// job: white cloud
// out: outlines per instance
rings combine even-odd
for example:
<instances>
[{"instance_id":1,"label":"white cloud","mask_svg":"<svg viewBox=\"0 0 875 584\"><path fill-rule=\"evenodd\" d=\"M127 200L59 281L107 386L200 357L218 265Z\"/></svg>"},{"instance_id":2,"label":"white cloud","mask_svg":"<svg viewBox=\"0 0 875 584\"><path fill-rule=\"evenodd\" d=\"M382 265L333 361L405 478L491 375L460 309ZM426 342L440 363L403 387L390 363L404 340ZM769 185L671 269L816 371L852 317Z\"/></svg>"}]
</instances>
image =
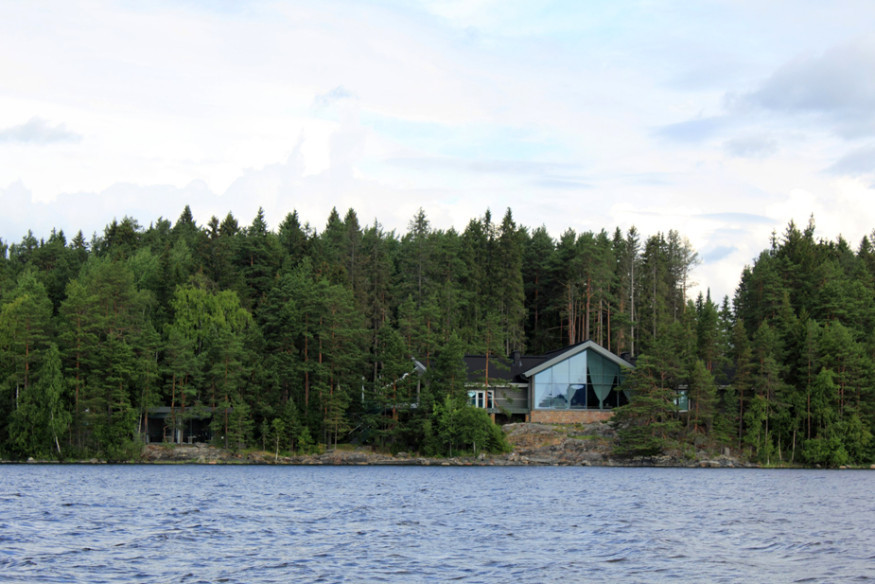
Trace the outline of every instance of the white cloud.
<instances>
[{"instance_id":1,"label":"white cloud","mask_svg":"<svg viewBox=\"0 0 875 584\"><path fill-rule=\"evenodd\" d=\"M0 143L14 143L43 145L62 142L78 142L82 139L81 135L67 130L64 124L53 126L46 121L38 117L33 117L25 123L0 130Z\"/></svg>"},{"instance_id":2,"label":"white cloud","mask_svg":"<svg viewBox=\"0 0 875 584\"><path fill-rule=\"evenodd\" d=\"M875 130L872 37L867 35L875 10L870 4L847 0L826 8L816 1L790 4L751 2L698 4L428 1L403 5L332 0L318 3L130 3L111 0L72 0L41 10L28 3L0 3L0 186L0 237L14 241L31 228L46 235L51 227L98 232L114 217L134 215L144 226L159 216L175 218L188 202L200 222L231 212L245 225L262 205L273 227L292 209L320 230L331 208L355 208L363 225L377 219L388 229L403 231L420 206L436 228L460 228L490 207L496 216L511 206L518 224L561 231L637 226L644 235L676 228L690 239L705 259L695 278L719 296L731 294L741 270L791 218L804 223L812 211L825 238L841 232L851 241L870 231L875 219L867 210L873 182L871 136Z\"/></svg>"},{"instance_id":3,"label":"white cloud","mask_svg":"<svg viewBox=\"0 0 875 584\"><path fill-rule=\"evenodd\" d=\"M781 66L759 89L748 96L749 101L765 108L782 112L824 116L842 136L850 138L875 134L875 82L870 73L875 67L875 36L869 36L828 50L821 55L800 57Z\"/></svg>"},{"instance_id":4,"label":"white cloud","mask_svg":"<svg viewBox=\"0 0 875 584\"><path fill-rule=\"evenodd\" d=\"M875 176L875 144L867 144L869 145L854 149L844 155L827 169L830 172L837 175L860 176Z\"/></svg>"},{"instance_id":5,"label":"white cloud","mask_svg":"<svg viewBox=\"0 0 875 584\"><path fill-rule=\"evenodd\" d=\"M724 149L732 156L738 157L753 158L764 157L769 156L777 152L778 148L776 140L772 137L760 135L746 135L732 138L724 142Z\"/></svg>"}]
</instances>

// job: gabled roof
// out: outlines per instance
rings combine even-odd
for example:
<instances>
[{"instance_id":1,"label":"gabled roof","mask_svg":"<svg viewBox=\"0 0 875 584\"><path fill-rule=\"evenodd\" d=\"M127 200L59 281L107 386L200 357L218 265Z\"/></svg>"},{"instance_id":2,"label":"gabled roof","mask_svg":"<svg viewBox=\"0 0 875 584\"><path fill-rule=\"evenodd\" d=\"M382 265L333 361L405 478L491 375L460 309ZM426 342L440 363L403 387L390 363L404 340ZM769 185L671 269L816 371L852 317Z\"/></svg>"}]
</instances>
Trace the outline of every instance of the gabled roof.
<instances>
[{"instance_id":1,"label":"gabled roof","mask_svg":"<svg viewBox=\"0 0 875 584\"><path fill-rule=\"evenodd\" d=\"M541 371L583 351L590 350L623 367L634 368L633 364L619 357L593 341L590 340L566 347L540 355L521 355L517 352L510 357L491 356L489 360L489 380L501 380L513 383L527 384L529 378ZM464 358L467 371L467 381L472 382L481 382L485 379L486 357L482 355L469 355Z\"/></svg>"},{"instance_id":2,"label":"gabled roof","mask_svg":"<svg viewBox=\"0 0 875 584\"><path fill-rule=\"evenodd\" d=\"M600 345L591 340L588 340L572 346L545 354L541 362L522 372L523 379L527 379L542 371L551 367L558 363L582 352L590 350L613 362L622 367L627 367L632 368L635 366L614 354Z\"/></svg>"}]
</instances>

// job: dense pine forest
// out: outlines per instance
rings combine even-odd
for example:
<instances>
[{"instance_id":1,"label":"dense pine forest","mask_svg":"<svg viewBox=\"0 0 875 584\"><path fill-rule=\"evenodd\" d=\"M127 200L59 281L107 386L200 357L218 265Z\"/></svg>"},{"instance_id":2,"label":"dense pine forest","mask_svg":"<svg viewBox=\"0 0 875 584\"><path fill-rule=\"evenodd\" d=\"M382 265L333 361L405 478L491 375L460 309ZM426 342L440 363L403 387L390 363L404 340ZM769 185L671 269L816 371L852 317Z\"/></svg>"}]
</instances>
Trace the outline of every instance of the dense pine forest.
<instances>
[{"instance_id":1,"label":"dense pine forest","mask_svg":"<svg viewBox=\"0 0 875 584\"><path fill-rule=\"evenodd\" d=\"M467 449L503 450L507 443L484 411L466 406L464 354L504 356L515 350L538 354L591 338L613 352L634 355L637 367L626 377L634 397L616 416L622 454L729 448L758 462L839 465L873 460L875 328L875 249L866 237L855 250L845 241L815 240L813 220L803 231L791 223L742 274L734 298L715 302L706 294L687 300L698 254L678 232L642 236L635 229L550 235L545 229L517 225L509 208L499 222L488 211L460 231L434 229L422 209L412 218L404 235L360 223L354 211L332 211L323 230L303 223L294 211L273 231L261 211L245 226L231 214L198 226L187 206L175 223L161 218L147 228L128 216L87 240L80 231L71 240L59 231L40 241L30 233L19 243L0 242L0 455L6 458L134 458L140 450L149 408L169 407L168 426L184 429L186 420L212 412L213 438L224 447L306 451L348 441L382 448L444 455ZM679 414L674 399L679 388L690 396L689 411ZM413 357L427 366L422 377L415 372Z\"/></svg>"}]
</instances>

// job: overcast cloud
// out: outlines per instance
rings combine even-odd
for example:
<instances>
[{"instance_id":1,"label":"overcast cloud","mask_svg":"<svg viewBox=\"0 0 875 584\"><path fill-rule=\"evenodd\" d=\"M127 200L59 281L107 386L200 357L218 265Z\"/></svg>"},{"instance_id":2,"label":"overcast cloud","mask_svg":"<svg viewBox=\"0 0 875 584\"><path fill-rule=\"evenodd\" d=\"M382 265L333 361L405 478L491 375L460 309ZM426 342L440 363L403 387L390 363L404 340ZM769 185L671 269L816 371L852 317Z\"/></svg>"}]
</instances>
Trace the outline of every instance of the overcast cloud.
<instances>
[{"instance_id":1,"label":"overcast cloud","mask_svg":"<svg viewBox=\"0 0 875 584\"><path fill-rule=\"evenodd\" d=\"M61 0L36 3L0 2L0 97L0 239L16 242L30 229L43 238L53 228L90 235L126 214L146 225L160 217L175 219L188 202L200 224L231 211L242 224L250 223L260 205L273 228L292 210L320 231L332 207L355 209L363 225L374 221L402 233L421 206L434 227L463 229L471 218L512 209L517 222L533 228L543 225L556 237L569 227L578 231L636 227L645 235L676 229L689 238L703 259L693 278L717 297L733 294L742 270L791 219L803 225L813 213L820 238L835 239L840 233L854 245L875 227L875 76L875 5L867 1L837 1L604 2L495 0L170 2L133 3L121 0Z\"/></svg>"},{"instance_id":2,"label":"overcast cloud","mask_svg":"<svg viewBox=\"0 0 875 584\"><path fill-rule=\"evenodd\" d=\"M842 137L853 138L872 135L875 131L875 78L871 73L875 68L875 36L868 36L845 45L837 46L817 55L800 56L780 66L760 88L749 96L752 102L764 108L790 114L823 116L827 122L835 125L836 130Z\"/></svg>"},{"instance_id":3,"label":"overcast cloud","mask_svg":"<svg viewBox=\"0 0 875 584\"><path fill-rule=\"evenodd\" d=\"M81 136L75 133L67 131L63 124L52 126L44 120L37 117L33 117L25 123L0 130L0 142L43 145L60 142L77 142L81 141Z\"/></svg>"}]
</instances>

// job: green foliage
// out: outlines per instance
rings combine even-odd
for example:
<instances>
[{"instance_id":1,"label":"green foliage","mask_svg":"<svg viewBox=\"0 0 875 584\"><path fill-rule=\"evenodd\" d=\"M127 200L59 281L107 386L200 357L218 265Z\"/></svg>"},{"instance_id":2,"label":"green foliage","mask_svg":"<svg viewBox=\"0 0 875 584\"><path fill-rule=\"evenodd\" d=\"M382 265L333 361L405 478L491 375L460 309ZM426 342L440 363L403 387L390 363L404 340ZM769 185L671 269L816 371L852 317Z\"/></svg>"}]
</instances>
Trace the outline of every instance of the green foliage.
<instances>
[{"instance_id":1,"label":"green foliage","mask_svg":"<svg viewBox=\"0 0 875 584\"><path fill-rule=\"evenodd\" d=\"M836 242L816 241L813 218L802 231L792 221L781 237L773 237L770 249L763 252L753 266L744 270L736 297L736 318L747 331L753 348L749 367L738 368L742 379L750 371L749 385L766 403L757 403L757 412L744 416L743 429L747 445L759 460L793 460L797 458L812 464L834 465L872 460L867 438L875 422L875 412L872 408L873 360L871 337L875 291L871 269L871 245L866 237L856 255L840 237ZM843 438L851 428L859 429L852 446ZM743 408L751 401L748 395L739 393ZM748 420L761 426L757 428L748 426Z\"/></svg>"},{"instance_id":2,"label":"green foliage","mask_svg":"<svg viewBox=\"0 0 875 584\"><path fill-rule=\"evenodd\" d=\"M809 464L836 467L847 464L851 459L839 436L831 431L828 436L813 438L806 441L803 448L803 457Z\"/></svg>"},{"instance_id":3,"label":"green foliage","mask_svg":"<svg viewBox=\"0 0 875 584\"><path fill-rule=\"evenodd\" d=\"M286 438L286 426L282 418L275 418L271 423L269 431L271 439L275 446L275 458L278 458L281 445L284 445Z\"/></svg>"},{"instance_id":4,"label":"green foliage","mask_svg":"<svg viewBox=\"0 0 875 584\"><path fill-rule=\"evenodd\" d=\"M71 416L66 407L66 384L61 368L61 362L59 350L55 344L51 344L44 361L38 373L37 381L22 392L17 409L12 412L10 428L10 440L13 450L23 458L31 457L39 458L62 457L61 441L71 422Z\"/></svg>"},{"instance_id":5,"label":"green foliage","mask_svg":"<svg viewBox=\"0 0 875 584\"><path fill-rule=\"evenodd\" d=\"M317 450L315 441L312 437L308 426L302 426L297 436L297 440L298 450L302 453L306 454L313 453Z\"/></svg>"},{"instance_id":6,"label":"green foliage","mask_svg":"<svg viewBox=\"0 0 875 584\"><path fill-rule=\"evenodd\" d=\"M453 456L467 451L476 455L481 452L492 453L507 452L511 449L502 430L494 424L485 410L472 407L458 399L454 399L447 395L442 402L436 403L429 430L431 439L427 445L427 452L432 455Z\"/></svg>"},{"instance_id":7,"label":"green foliage","mask_svg":"<svg viewBox=\"0 0 875 584\"><path fill-rule=\"evenodd\" d=\"M768 422L769 418L769 402L763 395L755 395L744 415L745 429L744 442L751 450L754 459L766 463L770 461L775 449L774 444L769 434Z\"/></svg>"},{"instance_id":8,"label":"green foliage","mask_svg":"<svg viewBox=\"0 0 875 584\"><path fill-rule=\"evenodd\" d=\"M465 353L463 344L460 338L453 332L441 347L426 373L427 377L426 381L437 391L442 395L446 395L457 400L464 399L465 395L466 367L463 360Z\"/></svg>"},{"instance_id":9,"label":"green foliage","mask_svg":"<svg viewBox=\"0 0 875 584\"><path fill-rule=\"evenodd\" d=\"M228 408L229 403L225 402L220 406L226 412L227 422L225 428L226 432L224 438L225 447L230 449L235 452L244 449L251 443L254 424L251 414L251 409L247 403L240 398L230 403L230 408Z\"/></svg>"},{"instance_id":10,"label":"green foliage","mask_svg":"<svg viewBox=\"0 0 875 584\"><path fill-rule=\"evenodd\" d=\"M0 388L3 392L7 404L17 401L17 396L30 387L34 374L51 333L51 324L52 306L44 286L38 281L34 272L28 269L19 276L16 286L4 296L0 314Z\"/></svg>"},{"instance_id":11,"label":"green foliage","mask_svg":"<svg viewBox=\"0 0 875 584\"><path fill-rule=\"evenodd\" d=\"M628 404L617 409L612 422L617 431L618 446L615 451L618 456L652 456L661 454L677 446L681 425L676 404L677 392L671 387L672 379L671 372L658 357L645 355L639 358L635 369L627 375L623 389L631 391L631 398Z\"/></svg>"},{"instance_id":12,"label":"green foliage","mask_svg":"<svg viewBox=\"0 0 875 584\"><path fill-rule=\"evenodd\" d=\"M693 432L701 431L711 433L713 426L717 396L717 387L712 375L701 359L697 359L689 375L688 397L692 402L690 414Z\"/></svg>"},{"instance_id":13,"label":"green foliage","mask_svg":"<svg viewBox=\"0 0 875 584\"><path fill-rule=\"evenodd\" d=\"M631 402L616 413L625 453L657 453L694 444L696 448L734 447L765 463L862 464L873 460L875 413L875 257L871 237L864 238L856 252L843 240L817 240L813 220L802 230L791 222L743 272L733 302L714 303L706 290L691 302L687 297L698 255L678 231L644 235L635 230L566 231L558 237L517 224L509 208L497 222L489 209L461 231L436 229L420 208L403 234L388 233L376 222L363 228L354 210L333 211L319 234L292 210L273 232L262 209L247 226L230 214L200 226L187 206L174 224L161 218L145 229L131 216L115 221L89 243L80 232L70 241L56 230L44 241L29 233L18 243L0 242L0 450L8 456L72 456L122 458L138 449L151 407L171 407L168 423L179 430L191 415L211 415L215 439L241 449L256 439L271 440L275 452L355 439L393 450L445 452L488 448L482 414L463 408L467 376L461 357L476 352L489 358L482 382L494 380L497 362L512 350L543 353L590 338L614 352L640 355L638 370L630 376ZM687 391L690 411L678 412L674 405L678 391ZM414 375L412 357L427 366L425 375ZM61 375L41 373L51 359Z\"/></svg>"}]
</instances>

